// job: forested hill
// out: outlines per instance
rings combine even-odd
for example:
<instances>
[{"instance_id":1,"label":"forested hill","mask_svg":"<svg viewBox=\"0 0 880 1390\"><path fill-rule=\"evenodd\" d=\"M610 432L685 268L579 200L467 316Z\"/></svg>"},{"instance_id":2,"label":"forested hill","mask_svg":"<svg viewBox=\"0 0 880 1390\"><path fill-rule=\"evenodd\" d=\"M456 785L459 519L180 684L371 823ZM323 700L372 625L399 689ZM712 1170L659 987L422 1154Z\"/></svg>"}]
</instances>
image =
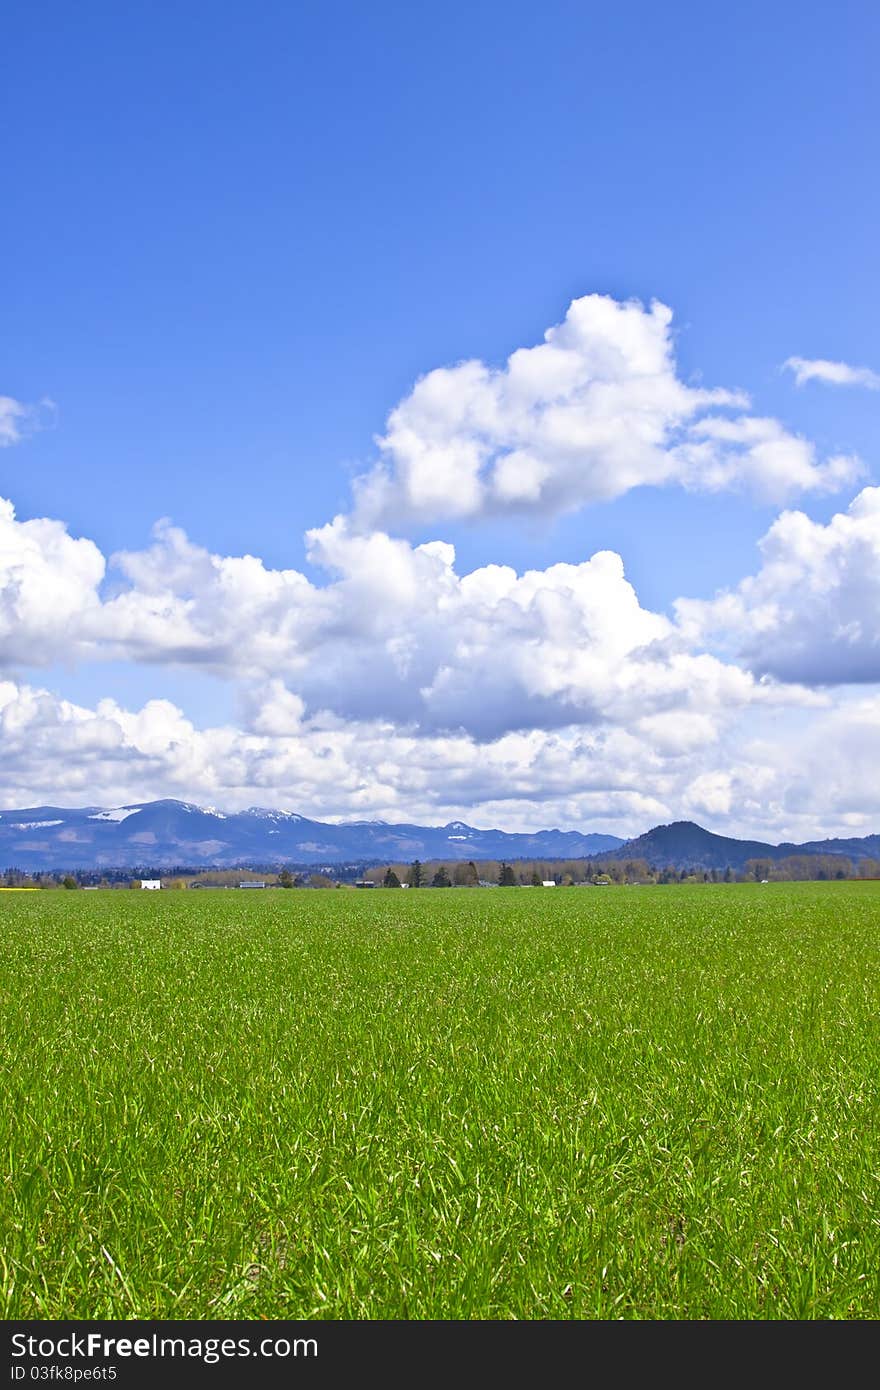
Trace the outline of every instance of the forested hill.
<instances>
[{"instance_id":1,"label":"forested hill","mask_svg":"<svg viewBox=\"0 0 880 1390\"><path fill-rule=\"evenodd\" d=\"M661 867L740 870L751 860L761 859L775 861L799 855L835 855L855 860L880 857L880 835L875 834L858 839L832 839L801 844L783 843L776 845L754 840L741 840L717 835L692 822L682 821L656 827L625 844L613 852L616 859L642 859L653 867Z\"/></svg>"}]
</instances>

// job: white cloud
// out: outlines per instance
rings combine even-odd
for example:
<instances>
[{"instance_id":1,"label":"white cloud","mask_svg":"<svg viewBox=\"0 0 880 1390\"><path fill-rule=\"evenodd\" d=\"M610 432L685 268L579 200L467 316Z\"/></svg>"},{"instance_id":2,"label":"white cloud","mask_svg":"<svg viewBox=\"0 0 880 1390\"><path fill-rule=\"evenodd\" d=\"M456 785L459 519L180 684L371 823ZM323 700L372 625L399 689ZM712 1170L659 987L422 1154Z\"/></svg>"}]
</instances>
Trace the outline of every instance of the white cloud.
<instances>
[{"instance_id":1,"label":"white cloud","mask_svg":"<svg viewBox=\"0 0 880 1390\"><path fill-rule=\"evenodd\" d=\"M562 734L533 731L507 735L486 746L463 734L420 737L382 721L343 721L325 717L273 722L280 691L272 684L266 689L264 706L253 690L250 728L228 726L199 730L168 700L152 700L135 712L104 699L92 711L33 687L0 681L0 734L5 752L4 804L75 803L84 799L115 804L164 795L195 797L230 809L253 803L255 793L282 807L333 818L369 813L391 819L415 815L448 819L490 804L523 825L538 804L585 808L611 817L654 804L642 785L646 765L638 766L636 741L623 733L568 731ZM647 767L658 768L657 758L649 755Z\"/></svg>"},{"instance_id":2,"label":"white cloud","mask_svg":"<svg viewBox=\"0 0 880 1390\"><path fill-rule=\"evenodd\" d=\"M164 794L234 808L260 801L326 819L366 816L434 822L463 818L513 829L549 825L617 828L625 834L690 813L733 831L761 779L741 750L764 720L821 718L824 696L763 680L685 640L670 619L642 607L614 552L523 574L492 564L459 576L452 547L439 541L416 547L381 533L357 534L341 519L309 534L310 557L332 574L322 589L295 571L270 571L255 557L215 557L163 523L148 550L119 557L127 588L102 600L103 557L90 541L72 539L58 521L17 522L9 506L2 510L6 629L2 651L24 665L42 651L163 662L206 663L239 686L240 723L201 730L174 704L158 698L133 711L108 698L90 710L18 681L0 683L0 741L4 754L3 796L7 806L52 802L121 804ZM751 814L769 829L792 819L781 775L766 806L759 795Z\"/></svg>"},{"instance_id":3,"label":"white cloud","mask_svg":"<svg viewBox=\"0 0 880 1390\"><path fill-rule=\"evenodd\" d=\"M687 814L703 819L708 816L715 820L719 817L726 817L730 812L733 798L731 774L724 771L713 771L700 774L694 778L684 795L683 803Z\"/></svg>"},{"instance_id":4,"label":"white cloud","mask_svg":"<svg viewBox=\"0 0 880 1390\"><path fill-rule=\"evenodd\" d=\"M321 710L352 720L388 719L424 733L461 729L487 741L514 729L611 724L626 727L646 718L685 712L690 719L717 720L744 706L807 700L804 692L780 691L704 651L687 650L669 619L642 607L617 554L603 551L579 564L559 564L519 575L509 567L489 565L461 577L454 569L454 547L437 541L416 547L380 532L358 534L342 518L308 533L309 557L333 575L321 588L295 570L268 570L258 558L213 556L166 522L159 525L149 549L115 557L129 586L102 601L98 592L104 560L92 542L72 539L59 523L46 520L18 523L7 506L0 576L7 641L1 658L9 669L85 656L204 667L241 683L274 681L272 705L261 714L267 733Z\"/></svg>"},{"instance_id":5,"label":"white cloud","mask_svg":"<svg viewBox=\"0 0 880 1390\"><path fill-rule=\"evenodd\" d=\"M820 359L808 359L795 356L789 358L784 362L783 367L793 372L798 386L802 386L812 380L835 386L859 386L873 390L880 390L880 374L866 367L853 367L843 362Z\"/></svg>"},{"instance_id":6,"label":"white cloud","mask_svg":"<svg viewBox=\"0 0 880 1390\"><path fill-rule=\"evenodd\" d=\"M587 295L537 347L515 351L501 370L472 361L429 373L390 415L377 468L356 483L355 510L307 533L308 559L327 575L321 585L294 569L271 569L257 556L214 555L166 520L157 524L149 546L110 557L51 517L19 522L10 503L0 501L0 671L0 737L5 805L99 802L112 805L166 794L233 808L261 801L322 818L457 819L514 829L556 824L637 832L656 822L692 815L732 834L803 837L869 824L880 812L880 793L870 772L880 731L880 697L870 690L860 702L807 688L834 682L880 683L880 488L867 488L825 527L796 511L783 512L763 540L760 572L712 600L679 600L674 621L643 606L614 551L523 573L492 563L461 575L452 545L438 539L417 546L388 533L397 524L522 512L559 513L651 483L714 491L745 486L764 498L842 486L860 467L852 457L818 458L815 447L775 420L751 414L741 394L686 385L677 375L669 309ZM236 684L239 724L202 729L167 699L152 700L133 711L108 698L87 709L22 681L20 672L41 665L103 660L204 668ZM27 408L0 397L0 443L14 443L33 422Z\"/></svg>"},{"instance_id":7,"label":"white cloud","mask_svg":"<svg viewBox=\"0 0 880 1390\"><path fill-rule=\"evenodd\" d=\"M479 826L513 829L578 826L634 834L653 824L691 815L724 832L770 839L811 838L820 833L869 834L880 815L880 789L873 771L880 759L880 694L779 727L776 715L756 730L751 714L730 726L720 741L709 727L687 747L664 747L653 728L568 728L507 733L485 744L464 733L417 735L383 720L345 721L324 717L263 720L258 693L254 691L251 727L196 728L170 701L153 700L134 712L106 699L90 710L29 686L0 681L0 737L4 751L3 806L101 804L118 806L163 795L191 799L232 810L259 802L323 819L354 819L364 816L438 824L461 818ZM265 691L267 709L277 708L278 688Z\"/></svg>"},{"instance_id":8,"label":"white cloud","mask_svg":"<svg viewBox=\"0 0 880 1390\"><path fill-rule=\"evenodd\" d=\"M875 772L880 763L880 695L876 688L863 696L843 698L837 706L802 724L796 722L792 730L771 730L743 741L741 763L732 776L732 802L738 822L752 823L757 831L764 827L779 827L780 838L799 840L822 838L827 834L858 836L877 833L880 822L880 785Z\"/></svg>"},{"instance_id":9,"label":"white cloud","mask_svg":"<svg viewBox=\"0 0 880 1390\"><path fill-rule=\"evenodd\" d=\"M679 479L684 485L705 491L719 491L745 485L758 499L773 502L794 492L810 491L833 492L859 477L863 470L860 460L852 455L834 455L819 464L813 443L789 432L775 419L741 415L735 418L705 417L691 425L689 439L674 450L679 469Z\"/></svg>"},{"instance_id":10,"label":"white cloud","mask_svg":"<svg viewBox=\"0 0 880 1390\"><path fill-rule=\"evenodd\" d=\"M27 408L11 397L0 395L0 447L11 445L20 441L22 434L22 426L27 414Z\"/></svg>"},{"instance_id":11,"label":"white cloud","mask_svg":"<svg viewBox=\"0 0 880 1390\"><path fill-rule=\"evenodd\" d=\"M62 523L48 518L17 522L12 504L0 497L0 664L41 664L75 654L90 616L101 610L97 591L106 570L101 551L89 539L73 539Z\"/></svg>"},{"instance_id":12,"label":"white cloud","mask_svg":"<svg viewBox=\"0 0 880 1390\"><path fill-rule=\"evenodd\" d=\"M814 522L801 511L783 512L760 543L762 566L758 573L711 600L679 600L676 606L681 630L688 641L727 650L759 674L768 673L778 679L814 685L880 682L880 487L864 488L845 512L834 515L827 525Z\"/></svg>"},{"instance_id":13,"label":"white cloud","mask_svg":"<svg viewBox=\"0 0 880 1390\"><path fill-rule=\"evenodd\" d=\"M46 427L47 423L54 418L55 406L50 399L44 398L36 405L26 405L8 396L0 395L0 448L10 446L20 442L35 430Z\"/></svg>"},{"instance_id":14,"label":"white cloud","mask_svg":"<svg viewBox=\"0 0 880 1390\"><path fill-rule=\"evenodd\" d=\"M731 419L718 410L742 409L749 404L742 392L690 386L678 378L669 308L659 303L622 302L590 294L572 302L564 322L547 330L543 344L514 351L501 369L472 360L428 372L390 414L376 467L355 482L357 523L366 529L536 511L548 516L619 496L636 486L674 484L702 490L747 486L766 498L781 499L796 491L835 488L858 473L858 460L839 456L821 463L812 444L787 431L778 421L739 415Z\"/></svg>"}]
</instances>

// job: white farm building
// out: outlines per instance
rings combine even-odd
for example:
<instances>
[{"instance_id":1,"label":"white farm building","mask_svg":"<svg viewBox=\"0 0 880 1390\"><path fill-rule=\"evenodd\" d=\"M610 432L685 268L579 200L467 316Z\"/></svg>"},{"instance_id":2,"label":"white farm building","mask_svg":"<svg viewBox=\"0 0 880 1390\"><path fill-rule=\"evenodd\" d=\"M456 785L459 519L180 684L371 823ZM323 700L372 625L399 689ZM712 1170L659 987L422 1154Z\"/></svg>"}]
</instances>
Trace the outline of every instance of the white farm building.
<instances>
[{"instance_id":1,"label":"white farm building","mask_svg":"<svg viewBox=\"0 0 880 1390\"><path fill-rule=\"evenodd\" d=\"M161 879L140 879L140 886L142 890L161 890Z\"/></svg>"}]
</instances>

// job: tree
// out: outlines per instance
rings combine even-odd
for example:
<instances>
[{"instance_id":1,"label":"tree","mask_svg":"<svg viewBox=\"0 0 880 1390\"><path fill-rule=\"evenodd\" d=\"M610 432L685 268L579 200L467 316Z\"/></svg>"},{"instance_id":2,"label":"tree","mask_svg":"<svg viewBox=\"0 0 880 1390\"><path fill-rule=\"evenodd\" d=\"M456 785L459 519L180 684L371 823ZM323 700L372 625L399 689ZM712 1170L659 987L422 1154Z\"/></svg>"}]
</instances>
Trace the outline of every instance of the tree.
<instances>
[{"instance_id":1,"label":"tree","mask_svg":"<svg viewBox=\"0 0 880 1390\"><path fill-rule=\"evenodd\" d=\"M543 881L540 874L536 868L532 873L531 882L532 887L543 887Z\"/></svg>"},{"instance_id":2,"label":"tree","mask_svg":"<svg viewBox=\"0 0 880 1390\"><path fill-rule=\"evenodd\" d=\"M408 883L411 888L420 888L423 882L422 867L420 860L416 860L411 863L408 875Z\"/></svg>"},{"instance_id":3,"label":"tree","mask_svg":"<svg viewBox=\"0 0 880 1390\"><path fill-rule=\"evenodd\" d=\"M441 866L435 873L432 880L432 887L437 888L450 888L452 884L447 872L445 866Z\"/></svg>"},{"instance_id":4,"label":"tree","mask_svg":"<svg viewBox=\"0 0 880 1390\"><path fill-rule=\"evenodd\" d=\"M499 870L498 881L499 886L505 887L518 886L515 874L511 866L505 863L502 863Z\"/></svg>"},{"instance_id":5,"label":"tree","mask_svg":"<svg viewBox=\"0 0 880 1390\"><path fill-rule=\"evenodd\" d=\"M62 888L69 890L73 890L78 888L78 884L75 878L70 875L66 875L62 881Z\"/></svg>"},{"instance_id":6,"label":"tree","mask_svg":"<svg viewBox=\"0 0 880 1390\"><path fill-rule=\"evenodd\" d=\"M454 884L458 886L475 887L479 885L479 874L473 861L469 861L468 864L460 863L454 868L453 878Z\"/></svg>"},{"instance_id":7,"label":"tree","mask_svg":"<svg viewBox=\"0 0 880 1390\"><path fill-rule=\"evenodd\" d=\"M732 880L732 873L731 866L728 864L725 868L723 879L724 883L730 883Z\"/></svg>"},{"instance_id":8,"label":"tree","mask_svg":"<svg viewBox=\"0 0 880 1390\"><path fill-rule=\"evenodd\" d=\"M285 867L280 873L278 879L278 884L280 888L287 889L291 889L293 886L293 878L289 869Z\"/></svg>"},{"instance_id":9,"label":"tree","mask_svg":"<svg viewBox=\"0 0 880 1390\"><path fill-rule=\"evenodd\" d=\"M384 888L399 888L402 886L399 878L393 869L389 867L384 875L383 884Z\"/></svg>"}]
</instances>

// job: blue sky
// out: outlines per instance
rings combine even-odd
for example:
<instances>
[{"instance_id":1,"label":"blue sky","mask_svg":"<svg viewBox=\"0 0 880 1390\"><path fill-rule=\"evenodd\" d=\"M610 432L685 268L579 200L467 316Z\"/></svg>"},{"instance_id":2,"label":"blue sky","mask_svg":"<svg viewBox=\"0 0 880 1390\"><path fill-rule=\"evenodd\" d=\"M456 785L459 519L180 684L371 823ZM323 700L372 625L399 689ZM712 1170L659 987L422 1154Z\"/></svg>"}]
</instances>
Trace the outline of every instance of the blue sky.
<instances>
[{"instance_id":1,"label":"blue sky","mask_svg":"<svg viewBox=\"0 0 880 1390\"><path fill-rule=\"evenodd\" d=\"M799 387L783 363L794 355L878 369L877 7L743 4L724 14L701 5L451 4L438 9L391 4L10 6L5 14L2 71L6 213L0 224L4 272L0 394L33 409L15 446L0 452L0 494L13 502L18 523L52 517L109 555L145 550L162 516L216 556L256 555L268 570L299 570L320 589L333 579L308 553L304 533L352 510L352 480L374 469L388 414L430 370L475 358L498 369L515 349L534 346L582 295L671 306L671 341L681 383L749 393L749 411L812 443L818 459L858 455L862 472L832 491L817 487L770 498L755 488L634 487L609 500L464 513L384 511L374 524L411 542L454 543L459 576L492 564L537 571L617 551L644 609L674 620L676 598L708 600L760 569L757 545L786 505L824 527L877 479L878 392L812 380ZM93 709L105 697L134 712L148 699L173 701L197 729L235 722L254 695L244 676L215 661L92 641L66 644L49 636L9 662L10 679ZM357 795L386 812L432 811L424 795L363 774ZM537 784L520 802L524 821L544 808L587 822L594 812L572 792L547 793ZM437 801L461 813L516 811L501 796L463 788ZM135 795L145 766L125 756L112 774L96 766L92 784ZM760 679L774 661L705 637L703 645ZM622 817L682 810L685 779ZM259 670L317 711L309 681L263 663ZM24 764L3 790L7 804L48 787ZM566 697L582 733L604 728L593 707ZM866 694L828 666L837 704ZM811 824L840 825L844 809L813 808ZM796 809L782 787L778 827L795 825ZM57 799L71 801L91 784L88 772ZM404 718L391 695L370 712ZM334 809L319 793L297 810ZM335 700L337 717L365 717Z\"/></svg>"}]
</instances>

